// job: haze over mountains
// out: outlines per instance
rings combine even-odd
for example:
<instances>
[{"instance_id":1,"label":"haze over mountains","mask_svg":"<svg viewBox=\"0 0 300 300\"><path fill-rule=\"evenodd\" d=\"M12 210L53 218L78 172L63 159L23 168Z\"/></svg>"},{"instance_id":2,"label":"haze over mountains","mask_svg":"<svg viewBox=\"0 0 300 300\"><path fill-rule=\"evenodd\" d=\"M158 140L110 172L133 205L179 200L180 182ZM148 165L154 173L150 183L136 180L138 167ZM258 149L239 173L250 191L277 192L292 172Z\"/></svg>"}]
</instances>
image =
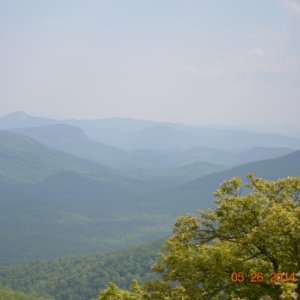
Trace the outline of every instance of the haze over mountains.
<instances>
[{"instance_id":1,"label":"haze over mountains","mask_svg":"<svg viewBox=\"0 0 300 300\"><path fill-rule=\"evenodd\" d=\"M275 134L261 134L229 130L190 127L178 124L158 123L146 121L114 118L85 121L58 121L33 117L21 112L17 112L0 119L0 128L13 130L24 134L52 148L66 152L101 163L106 164L121 171L134 178L148 178L161 175L168 169L172 169L197 162L203 161L226 166L236 165L247 162L275 157L289 153L294 149L299 149L300 140Z\"/></svg>"},{"instance_id":2,"label":"haze over mountains","mask_svg":"<svg viewBox=\"0 0 300 300\"><path fill-rule=\"evenodd\" d=\"M151 207L155 207L154 202L157 201L157 209L159 206L160 212L167 208L171 203L173 204L169 208L178 214L183 211L186 213L195 211L199 208L207 208L212 205L212 201L209 199L213 199L212 194L223 181L235 177L240 177L245 181L247 173L253 173L257 176L271 180L274 180L290 176L299 176L300 172L300 149L290 154L281 157L253 162L245 164L223 171L204 176L200 178L174 188L151 195L151 199L156 199L151 203Z\"/></svg>"},{"instance_id":3,"label":"haze over mountains","mask_svg":"<svg viewBox=\"0 0 300 300\"><path fill-rule=\"evenodd\" d=\"M172 170L196 163L195 167L201 162L212 163L215 167L219 166L215 171L221 170L225 166L236 165L247 162L280 156L292 152L291 148L270 148L258 147L237 153L230 151L205 147L197 147L184 150L180 150L175 148L162 150L149 150L145 149L127 150L106 145L88 137L83 130L77 127L65 124L16 129L14 131L24 134L40 142L49 147L69 153L107 165L120 171L130 177L144 179L159 176Z\"/></svg>"},{"instance_id":4,"label":"haze over mountains","mask_svg":"<svg viewBox=\"0 0 300 300\"><path fill-rule=\"evenodd\" d=\"M223 181L239 176L245 181L250 172L270 180L288 176L300 176L300 0L236 1L0 1L0 300L93 300L102 298L99 291L108 287L108 282L115 282L119 287L130 289L133 277L142 284L153 275L148 272L155 260L155 254L170 237L180 231L178 216L186 226L184 214L197 215L200 209L214 209L216 205L214 193ZM193 225L187 228L186 235L171 239L175 247L167 261L158 267L170 272L155 283L153 298L170 298L179 296L195 299L212 296L229 299L233 295L242 299L268 297L279 299L292 292L292 285L282 289L278 285L266 284L250 286L241 289L227 277L228 265L233 271L246 271L248 266L266 265L265 274L279 270L291 273L299 250L294 246L300 231L297 216L291 211L284 223L293 234L282 239L281 224L271 201L259 208L256 193L247 199L242 196L247 193L247 184L241 193L241 199L224 200L217 217L225 218L218 224L225 237L232 237L232 223L243 239L244 228L248 224L247 237L253 233L253 238L244 239L237 247L217 239L205 238L203 250L192 262L185 259L194 249L203 249L197 235L192 242L181 245L182 238L193 235ZM251 258L239 270L233 268L243 260L243 255ZM216 270L216 276L206 274L207 269ZM243 207L237 210L232 203L242 204ZM293 225L298 224L299 230L294 235ZM278 211L283 214L285 208L279 204ZM269 227L277 222L277 231ZM253 220L253 203L257 212ZM300 298L300 284L296 288ZM226 253L238 252L232 257Z\"/></svg>"},{"instance_id":5,"label":"haze over mountains","mask_svg":"<svg viewBox=\"0 0 300 300\"><path fill-rule=\"evenodd\" d=\"M1 166L0 174L8 180L19 182L34 182L39 181L48 176L64 170L81 173L91 177L92 178L110 178L114 176L116 172L106 166L94 163L90 161L86 160L57 151L50 149L31 139L23 135L6 131L0 131Z\"/></svg>"},{"instance_id":6,"label":"haze over mountains","mask_svg":"<svg viewBox=\"0 0 300 300\"><path fill-rule=\"evenodd\" d=\"M183 125L116 118L90 121L59 121L34 117L19 112L0 118L0 187L1 191L0 236L3 243L0 252L0 264L4 265L54 257L64 255L114 249L163 237L169 234L171 226L178 215L213 206L213 193L222 181L238 175L243 178L250 172L270 179L300 175L300 143L298 139L276 134L263 134L230 130L191 127Z\"/></svg>"},{"instance_id":7,"label":"haze over mountains","mask_svg":"<svg viewBox=\"0 0 300 300\"><path fill-rule=\"evenodd\" d=\"M155 150L170 149L189 149L195 147L206 147L231 150L244 150L253 147L288 147L294 149L300 148L300 139L285 136L271 133L269 134L262 134L245 131L195 127L171 123L161 123L122 118L113 118L93 120L66 120L62 121L33 117L22 112L16 112L4 117L0 118L0 129L6 129L30 127L35 127L44 125L63 124L61 123L75 125L83 129L89 137L106 144L117 147L128 149L143 149L143 148Z\"/></svg>"}]
</instances>

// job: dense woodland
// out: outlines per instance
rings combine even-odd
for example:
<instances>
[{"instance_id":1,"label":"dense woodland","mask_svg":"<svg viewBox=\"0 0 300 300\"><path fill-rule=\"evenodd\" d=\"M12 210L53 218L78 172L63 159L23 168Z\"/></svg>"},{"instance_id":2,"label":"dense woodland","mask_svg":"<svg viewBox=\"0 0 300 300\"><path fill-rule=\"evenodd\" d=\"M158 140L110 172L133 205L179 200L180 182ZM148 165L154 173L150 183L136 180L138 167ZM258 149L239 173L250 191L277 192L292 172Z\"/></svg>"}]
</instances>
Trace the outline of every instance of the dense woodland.
<instances>
[{"instance_id":1,"label":"dense woodland","mask_svg":"<svg viewBox=\"0 0 300 300\"><path fill-rule=\"evenodd\" d=\"M81 256L67 257L63 257L53 260L44 262L38 261L31 264L0 268L0 286L9 286L16 290L28 293L34 292L44 296L50 296L58 300L90 300L98 294L100 289L105 288L111 280L123 288L129 288L133 279L143 282L157 276L151 270L151 266L156 260L156 255L161 247L162 241L136 248L132 248L125 250L120 250L116 252L93 254Z\"/></svg>"}]
</instances>

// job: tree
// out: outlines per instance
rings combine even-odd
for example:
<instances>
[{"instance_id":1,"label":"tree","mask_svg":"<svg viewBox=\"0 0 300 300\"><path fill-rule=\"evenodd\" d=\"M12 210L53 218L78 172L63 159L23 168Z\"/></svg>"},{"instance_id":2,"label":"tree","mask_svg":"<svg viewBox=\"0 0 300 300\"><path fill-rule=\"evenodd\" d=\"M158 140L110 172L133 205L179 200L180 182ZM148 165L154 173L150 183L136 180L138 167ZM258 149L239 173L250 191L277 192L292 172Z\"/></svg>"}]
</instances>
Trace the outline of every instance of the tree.
<instances>
[{"instance_id":1,"label":"tree","mask_svg":"<svg viewBox=\"0 0 300 300\"><path fill-rule=\"evenodd\" d=\"M250 174L245 185L240 178L234 178L221 184L215 194L217 206L214 210L200 211L200 216L188 215L179 217L174 227L174 233L164 246L165 253L160 254L158 263L153 266L153 270L161 274L161 280L145 282L140 290L141 299L296 299L300 293L300 287L297 283L300 267L300 177L290 177L274 181L268 181ZM103 298L99 299L124 299L122 298Z\"/></svg>"},{"instance_id":2,"label":"tree","mask_svg":"<svg viewBox=\"0 0 300 300\"><path fill-rule=\"evenodd\" d=\"M0 287L0 300L51 300L51 299L53 300L53 298L47 298L41 297L34 295L30 294L26 294L22 292L16 291L8 287Z\"/></svg>"},{"instance_id":3,"label":"tree","mask_svg":"<svg viewBox=\"0 0 300 300\"><path fill-rule=\"evenodd\" d=\"M112 300L116 299L121 300L142 300L144 295L144 293L142 289L136 281L134 280L132 284L132 287L130 292L119 289L114 283L110 283L108 287L108 288L101 292L101 293L98 299L105 300Z\"/></svg>"}]
</instances>

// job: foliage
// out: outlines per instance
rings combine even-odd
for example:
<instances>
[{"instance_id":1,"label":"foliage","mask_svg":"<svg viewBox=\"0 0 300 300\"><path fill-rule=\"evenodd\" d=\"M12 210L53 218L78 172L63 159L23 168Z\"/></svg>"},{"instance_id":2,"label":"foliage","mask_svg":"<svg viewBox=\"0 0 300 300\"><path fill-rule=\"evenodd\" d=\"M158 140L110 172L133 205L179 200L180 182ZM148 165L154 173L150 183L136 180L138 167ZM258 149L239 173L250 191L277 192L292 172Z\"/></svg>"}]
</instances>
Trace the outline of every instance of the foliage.
<instances>
[{"instance_id":1,"label":"foliage","mask_svg":"<svg viewBox=\"0 0 300 300\"><path fill-rule=\"evenodd\" d=\"M100 289L105 288L110 281L115 281L121 288L129 288L132 280L135 278L142 282L155 277L155 274L150 272L150 267L155 261L156 254L160 248L163 242L159 241L154 243L129 249L106 253L91 254L71 257L62 257L54 260L42 262L38 261L30 264L0 268L0 286L9 286L15 289L28 293L35 292L40 295L51 296L57 300L89 300L97 295Z\"/></svg>"},{"instance_id":2,"label":"foliage","mask_svg":"<svg viewBox=\"0 0 300 300\"><path fill-rule=\"evenodd\" d=\"M107 289L101 292L101 294L98 299L105 300L119 299L120 300L142 300L144 297L144 293L142 289L139 285L135 279L132 284L131 291L125 291L118 288L114 283L110 283Z\"/></svg>"},{"instance_id":3,"label":"foliage","mask_svg":"<svg viewBox=\"0 0 300 300\"><path fill-rule=\"evenodd\" d=\"M152 268L161 275L163 279L144 283L143 288L144 292L143 299L257 299L265 295L265 299L297 299L300 290L300 286L284 278L281 283L279 278L272 282L269 276L272 272L297 273L300 269L300 177L290 177L274 181L268 181L250 174L248 178L248 183L244 185L240 178L236 178L223 182L215 194L217 206L214 210L200 211L200 217L192 215L180 216L174 227L174 234L166 243L164 247L166 254L160 254L159 262ZM240 282L233 282L230 275L234 272L242 272ZM113 293L119 294L123 292L115 287L110 289L111 294L109 299L119 299ZM259 272L262 280L255 283L251 281L251 277ZM100 300L107 299L100 296Z\"/></svg>"},{"instance_id":4,"label":"foliage","mask_svg":"<svg viewBox=\"0 0 300 300\"><path fill-rule=\"evenodd\" d=\"M0 300L50 300L54 298L47 298L41 297L31 294L30 295L28 294L22 293L24 292L15 291L7 287L4 287L0 288Z\"/></svg>"},{"instance_id":5,"label":"foliage","mask_svg":"<svg viewBox=\"0 0 300 300\"><path fill-rule=\"evenodd\" d=\"M281 286L282 292L279 298L281 300L297 300L299 295L298 294L295 290L297 289L297 285L293 283L286 283Z\"/></svg>"}]
</instances>

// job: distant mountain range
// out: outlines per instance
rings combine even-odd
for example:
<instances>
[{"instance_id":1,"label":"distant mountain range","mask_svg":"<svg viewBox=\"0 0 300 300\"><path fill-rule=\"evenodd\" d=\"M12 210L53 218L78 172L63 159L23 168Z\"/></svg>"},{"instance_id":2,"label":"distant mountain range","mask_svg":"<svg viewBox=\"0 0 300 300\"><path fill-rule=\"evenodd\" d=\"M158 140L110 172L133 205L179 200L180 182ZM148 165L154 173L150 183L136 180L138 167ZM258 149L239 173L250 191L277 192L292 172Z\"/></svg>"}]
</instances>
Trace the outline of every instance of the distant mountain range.
<instances>
[{"instance_id":1,"label":"distant mountain range","mask_svg":"<svg viewBox=\"0 0 300 300\"><path fill-rule=\"evenodd\" d=\"M0 176L17 183L28 183L40 181L50 175L64 171L69 171L93 178L100 179L106 178L104 179L114 178L117 173L108 167L68 154L47 148L36 141L21 134L4 131L0 131L0 159L1 165L0 172Z\"/></svg>"},{"instance_id":2,"label":"distant mountain range","mask_svg":"<svg viewBox=\"0 0 300 300\"><path fill-rule=\"evenodd\" d=\"M162 123L122 118L113 118L93 120L68 120L60 121L37 117L33 117L22 112L17 112L0 118L0 129L6 129L32 127L50 125L62 123L74 125L81 128L92 138L98 141L115 147L127 149L138 149L142 148L158 150L167 149L188 149L196 147L205 147L232 150L245 150L255 147L288 147L296 150L300 148L300 139L285 136L271 133L269 134L263 134L237 130L206 128L193 127L184 125L169 123Z\"/></svg>"},{"instance_id":3,"label":"distant mountain range","mask_svg":"<svg viewBox=\"0 0 300 300\"><path fill-rule=\"evenodd\" d=\"M290 176L300 176L300 150L299 150L287 155L277 158L253 162L245 164L223 171L211 174L162 192L156 192L146 199L145 203L149 212L159 209L161 212L166 211L173 212L175 215L184 213L193 212L200 208L204 209L210 207L213 203L213 193L223 181L235 177L240 177L245 180L248 173L254 173L256 176L271 180L274 180Z\"/></svg>"},{"instance_id":4,"label":"distant mountain range","mask_svg":"<svg viewBox=\"0 0 300 300\"><path fill-rule=\"evenodd\" d=\"M28 127L41 126L57 124L58 122L57 120L47 119L49 118L36 117L32 116L20 111L19 111L7 115L0 118L0 129L8 129L15 128Z\"/></svg>"},{"instance_id":5,"label":"distant mountain range","mask_svg":"<svg viewBox=\"0 0 300 300\"><path fill-rule=\"evenodd\" d=\"M300 174L300 150L294 151L292 145L296 145L299 141L288 137L273 135L264 135L234 131L201 129L174 124L161 124L152 122L126 119L110 119L90 121L68 121L60 122L48 119L32 117L23 113L16 113L0 119L0 133L0 241L0 265L25 262L59 256L102 250L109 250L156 239L168 235L177 215L195 211L199 208L213 207L213 193L222 181L237 176L245 177L249 171L261 176L270 179ZM120 142L120 147L104 144L105 137ZM226 146L218 148L210 147L226 141ZM103 142L96 140L96 134L103 136ZM230 150L231 146L237 150Z\"/></svg>"},{"instance_id":6,"label":"distant mountain range","mask_svg":"<svg viewBox=\"0 0 300 300\"><path fill-rule=\"evenodd\" d=\"M154 178L163 174L172 177L174 172L181 172L182 174L178 178L183 176L187 167L192 164L197 163L199 171L197 174L197 168L194 168L194 177L183 178L182 182L208 174L234 165L238 165L243 163L281 156L292 152L291 148L284 148L258 147L235 153L231 151L205 147L199 147L183 150L174 149L154 150L149 149L127 150L106 145L90 138L81 128L72 125L64 124L57 124L46 126L11 129L12 130L26 135L49 147L106 165L117 170L126 176L131 178L146 179ZM208 168L202 164L203 168L201 167L200 162L220 165L220 168Z\"/></svg>"}]
</instances>

